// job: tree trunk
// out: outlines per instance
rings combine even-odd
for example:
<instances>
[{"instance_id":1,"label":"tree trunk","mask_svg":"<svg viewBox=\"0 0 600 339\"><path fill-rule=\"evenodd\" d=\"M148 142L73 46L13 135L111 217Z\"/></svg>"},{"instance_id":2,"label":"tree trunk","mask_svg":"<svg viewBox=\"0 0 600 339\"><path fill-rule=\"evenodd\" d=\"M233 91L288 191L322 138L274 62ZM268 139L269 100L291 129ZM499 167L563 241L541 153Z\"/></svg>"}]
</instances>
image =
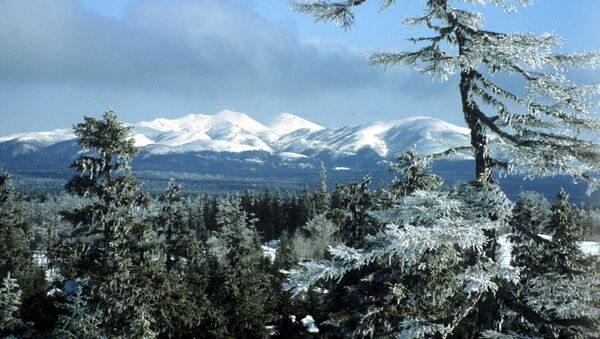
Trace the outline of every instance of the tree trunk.
<instances>
[{"instance_id":1,"label":"tree trunk","mask_svg":"<svg viewBox=\"0 0 600 339\"><path fill-rule=\"evenodd\" d=\"M487 139L484 128L478 117L479 108L473 99L471 93L473 86L474 76L473 71L469 70L461 70L460 86L461 98L464 116L464 118L470 130L471 146L472 146L475 160L475 179L478 184L485 184L491 182L492 170L492 166L489 154Z\"/></svg>"}]
</instances>

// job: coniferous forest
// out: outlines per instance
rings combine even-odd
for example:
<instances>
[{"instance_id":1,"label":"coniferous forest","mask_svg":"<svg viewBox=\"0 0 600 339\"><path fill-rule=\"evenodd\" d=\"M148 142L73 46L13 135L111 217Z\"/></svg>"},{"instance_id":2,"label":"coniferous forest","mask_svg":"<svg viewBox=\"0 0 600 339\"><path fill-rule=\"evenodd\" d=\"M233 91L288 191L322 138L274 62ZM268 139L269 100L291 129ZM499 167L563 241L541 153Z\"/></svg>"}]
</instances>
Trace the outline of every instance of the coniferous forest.
<instances>
[{"instance_id":1,"label":"coniferous forest","mask_svg":"<svg viewBox=\"0 0 600 339\"><path fill-rule=\"evenodd\" d=\"M600 132L600 121L594 114L599 86L579 86L567 80L566 71L600 63L600 53L555 53L562 41L551 34L505 33L484 30L481 16L461 5L489 3L510 10L530 0L422 1L423 16L405 18L407 24L425 27L431 35L412 38L416 51L372 54L370 63L387 66L403 65L442 81L457 81L463 116L470 133L470 145L434 154L420 154L411 147L386 164L395 179L376 187L366 175L362 181L330 185L324 165L317 188L283 193L277 187L234 194L186 194L185 187L172 180L158 196L144 191L130 164L138 152L130 128L110 109L100 118L86 117L72 129L82 150L70 168L76 172L59 194L26 194L13 189L10 172L0 172L0 337L18 338L456 338L600 338L600 252L600 209L570 203L568 191L560 190L551 200L533 192L524 192L514 201L506 197L492 173L516 171L530 177L569 175L593 192L597 187L600 168L600 146L591 136ZM356 20L353 10L367 0L297 2L294 8L321 21L331 21L349 30ZM474 157L473 180L448 186L430 167L432 162L465 151ZM382 0L381 11L400 3ZM507 79L516 79L521 88L503 83Z\"/></svg>"},{"instance_id":2,"label":"coniferous forest","mask_svg":"<svg viewBox=\"0 0 600 339\"><path fill-rule=\"evenodd\" d=\"M69 181L64 194L22 195L12 189L8 172L1 175L0 208L2 244L0 248L2 283L0 292L2 336L30 338L175 337L179 338L342 337L390 337L400 333L409 337L445 336L450 337L590 337L597 336L600 294L598 253L583 249L580 240L600 240L600 210L573 206L563 190L551 202L538 194L525 192L514 204L493 184L481 187L468 183L449 188L427 167L433 157L424 157L409 149L388 166L396 178L386 186L373 189L368 176L361 182L339 184L330 192L324 167L321 171L319 189L282 193L276 188L258 192L248 190L236 195L184 195L185 188L172 181L159 197L143 193L129 165L136 152L126 128L111 111L99 119L89 118L75 127L79 142L88 151L71 165L80 172ZM487 230L497 231L495 248L487 249ZM493 310L486 314L479 310L492 304ZM483 321L490 321L490 329L481 329ZM480 215L483 204L488 214Z\"/></svg>"}]
</instances>

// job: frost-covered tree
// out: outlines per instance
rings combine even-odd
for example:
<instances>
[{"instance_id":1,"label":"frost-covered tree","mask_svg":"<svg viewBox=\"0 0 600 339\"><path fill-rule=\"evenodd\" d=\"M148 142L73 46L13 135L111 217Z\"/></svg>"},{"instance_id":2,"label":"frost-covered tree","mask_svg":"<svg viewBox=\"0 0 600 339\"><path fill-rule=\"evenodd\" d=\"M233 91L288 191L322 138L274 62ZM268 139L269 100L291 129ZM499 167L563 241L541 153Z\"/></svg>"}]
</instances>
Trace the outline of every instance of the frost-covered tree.
<instances>
[{"instance_id":1,"label":"frost-covered tree","mask_svg":"<svg viewBox=\"0 0 600 339\"><path fill-rule=\"evenodd\" d=\"M83 294L81 285L79 285L67 301L58 304L65 311L58 318L57 324L53 334L54 338L68 338L91 337L102 337L99 326L101 322L101 312L93 309L89 307L87 298Z\"/></svg>"},{"instance_id":2,"label":"frost-covered tree","mask_svg":"<svg viewBox=\"0 0 600 339\"><path fill-rule=\"evenodd\" d=\"M598 337L600 325L600 276L597 271L599 263L598 259L583 254L579 247L581 232L577 210L569 202L567 193L561 189L551 207L551 214L546 226L547 236L543 236L529 230L538 222L535 218L531 219L533 226L529 227L522 223L515 225L515 231L511 237L513 242L518 245L513 252L513 265L518 265L521 269L521 282L512 292L518 295L517 302L508 305L504 313L505 327L509 332L532 336L581 338ZM522 313L527 313L529 317L523 317Z\"/></svg>"},{"instance_id":3,"label":"frost-covered tree","mask_svg":"<svg viewBox=\"0 0 600 339\"><path fill-rule=\"evenodd\" d=\"M160 199L162 203L162 209L157 221L160 236L164 237L164 244L165 266L167 271L183 266L188 259L194 258L200 251L200 246L196 236L192 230L188 228L189 224L183 206L183 199L181 196L181 186L174 183L170 182L166 191Z\"/></svg>"},{"instance_id":4,"label":"frost-covered tree","mask_svg":"<svg viewBox=\"0 0 600 339\"><path fill-rule=\"evenodd\" d=\"M321 162L320 174L319 179L319 187L315 194L315 212L318 214L327 213L330 209L330 196L327 185L327 172L325 166L323 162Z\"/></svg>"},{"instance_id":5,"label":"frost-covered tree","mask_svg":"<svg viewBox=\"0 0 600 339\"><path fill-rule=\"evenodd\" d=\"M319 260L324 258L327 253L327 248L339 242L339 227L329 220L328 220L324 214L319 214L312 218L308 222L295 232L292 241L294 251L300 260Z\"/></svg>"},{"instance_id":6,"label":"frost-covered tree","mask_svg":"<svg viewBox=\"0 0 600 339\"><path fill-rule=\"evenodd\" d=\"M241 208L239 199L233 198L228 200L223 198L220 202L217 223L221 229L225 249L222 272L223 276L223 284L217 292L217 299L213 301L222 307L228 322L227 326L228 336L239 337L260 337L266 335L266 325L272 316L269 309L270 296L269 291L269 278L267 274L267 260L262 253L258 235L253 225L254 220L247 220L247 215Z\"/></svg>"},{"instance_id":7,"label":"frost-covered tree","mask_svg":"<svg viewBox=\"0 0 600 339\"><path fill-rule=\"evenodd\" d=\"M322 280L338 281L351 278L345 286L346 292L338 298L352 298L352 303L345 299L338 302L351 304L352 307L338 308L326 322L336 328L335 332L350 337L398 337L469 336L475 333L482 333L486 328L477 328L479 303L486 299L487 294L497 292L503 283L514 282L519 278L517 270L500 266L495 260L495 254L485 251L488 240L485 230L504 228L510 215L511 204L497 186L476 187L466 184L450 190L425 191L420 190L400 199L393 208L373 214L376 218L387 225L384 229L372 235L367 235L362 246L357 248L340 245L330 250L331 259L301 263L299 269L293 270L286 286L296 293L308 291L311 286ZM487 207L487 213L481 214L481 206Z\"/></svg>"},{"instance_id":8,"label":"frost-covered tree","mask_svg":"<svg viewBox=\"0 0 600 339\"><path fill-rule=\"evenodd\" d=\"M15 191L10 181L9 173L0 170L0 281L10 275L10 281L17 281L21 295L20 310L24 323L33 322L40 329L52 323L54 315L46 313L51 311L51 304L46 297L46 285L45 272L37 263L34 258L34 235L31 224L25 219L25 212L22 208Z\"/></svg>"},{"instance_id":9,"label":"frost-covered tree","mask_svg":"<svg viewBox=\"0 0 600 339\"><path fill-rule=\"evenodd\" d=\"M417 190L429 190L437 188L442 182L442 178L432 173L428 167L429 163L436 158L441 157L441 153L429 156L419 156L415 146L398 155L395 161L386 162L389 170L394 176L391 185L392 197L399 197L406 196Z\"/></svg>"},{"instance_id":10,"label":"frost-covered tree","mask_svg":"<svg viewBox=\"0 0 600 339\"><path fill-rule=\"evenodd\" d=\"M101 119L86 117L84 122L75 126L74 130L80 145L86 152L71 165L80 173L66 185L69 190L91 198L87 205L63 213L64 217L74 225L71 235L64 243L60 270L65 278L86 281L83 291L89 309L101 314L98 326L101 333L108 336L128 336L146 332L147 324L152 324L154 331L158 333L152 312L157 310L159 301L164 299L162 284L165 280L162 263L153 259L159 255L154 229L148 217L144 214L150 198L141 192L139 183L132 173L130 162L137 151L130 135L131 127L124 126L112 111L107 111Z\"/></svg>"},{"instance_id":11,"label":"frost-covered tree","mask_svg":"<svg viewBox=\"0 0 600 339\"><path fill-rule=\"evenodd\" d=\"M593 117L592 110L600 87L593 85L578 86L566 78L565 72L570 69L599 64L600 56L599 52L561 54L553 52L562 45L562 40L553 34L513 33L494 32L483 28L483 16L475 11L475 5L492 4L501 6L508 12L516 11L516 6L531 4L534 0L428 0L424 2L424 15L404 19L404 24L421 25L431 31L431 35L409 38L417 47L416 51L375 53L369 57L372 64L388 66L403 64L437 79L446 80L458 74L463 115L471 134L471 147L475 162L475 178L480 183L490 182L494 167L508 169L513 166L517 170L530 176L564 174L594 182L592 175L600 169L600 147L585 135L590 132L595 133L600 129L600 122ZM354 24L353 8L369 0L342 0L336 1L312 0L293 4L296 10L310 14L318 21L332 21L346 29ZM382 11L395 4L394 0L380 0ZM473 7L458 5L459 1L470 3ZM515 82L522 90L513 90ZM489 136L489 132L496 137L492 140Z\"/></svg>"},{"instance_id":12,"label":"frost-covered tree","mask_svg":"<svg viewBox=\"0 0 600 339\"><path fill-rule=\"evenodd\" d=\"M23 322L19 317L18 313L22 302L22 292L16 280L10 276L10 271L3 279L0 288L0 336L5 337L11 336L17 334L19 329L23 326Z\"/></svg>"},{"instance_id":13,"label":"frost-covered tree","mask_svg":"<svg viewBox=\"0 0 600 339\"><path fill-rule=\"evenodd\" d=\"M553 52L561 45L561 39L550 34L509 33L493 32L483 28L481 15L475 12L472 6L489 3L502 6L511 12L519 4L529 4L531 0L469 0L467 6L453 0L426 0L423 15L404 19L408 25L423 25L433 33L429 36L410 38L419 47L413 52L377 53L370 57L371 63L389 66L403 64L442 80L458 78L463 117L470 131L470 149L475 161L475 182L456 189L463 194L452 195L456 208L454 218L435 211L450 202L441 197L437 191L416 191L399 201L398 206L381 213L394 215L401 225L388 225L386 230L370 236L367 242L358 248L338 247L332 251L333 259L324 263L309 263L292 275L290 286L306 286L321 278L339 279L356 270L385 258L400 276L427 266L431 259L456 270L433 271L427 280L417 279L413 282L422 289L415 299L434 297L411 309L401 311L390 323L375 323L386 317L373 316L372 321L357 327L355 331L367 331L366 335L384 335L399 334L407 336L453 335L492 335L502 328L500 309L505 303L531 321L537 322L536 313L509 295L506 287L519 280L512 273L507 280L496 274L506 269L499 266L495 256L498 229L506 229L510 208L492 183L492 173L495 168L507 170L513 168L528 176L565 174L588 181L590 190L594 189L597 174L600 168L600 149L591 136L600 129L600 122L593 117L594 101L600 86L578 86L568 80L564 74L568 69L597 64L600 60L600 52L559 54ZM368 0L327 1L313 0L295 3L295 9L312 15L318 20L335 22L348 29L354 22L353 8ZM450 295L436 294L437 274L458 281L466 276L476 282L474 286L464 280L456 286L445 280L446 286L440 290ZM466 260L456 267L443 261L446 246L454 246L453 257ZM447 304L460 295L458 285L469 294L463 300L473 302L472 306ZM458 234L455 227L465 232L459 237L464 241L479 239L476 246L453 243L452 235ZM439 231L442 220L447 220L444 231L445 239L437 239L430 232ZM424 249L436 249L426 257L414 254ZM382 11L396 2L383 0L381 4ZM430 310L422 305L441 305L440 309ZM411 305L401 298L397 305ZM420 205L413 205L416 197L421 198ZM429 216L437 216L439 220L431 221ZM376 305L377 299L364 305ZM366 334L353 332L358 336Z\"/></svg>"}]
</instances>

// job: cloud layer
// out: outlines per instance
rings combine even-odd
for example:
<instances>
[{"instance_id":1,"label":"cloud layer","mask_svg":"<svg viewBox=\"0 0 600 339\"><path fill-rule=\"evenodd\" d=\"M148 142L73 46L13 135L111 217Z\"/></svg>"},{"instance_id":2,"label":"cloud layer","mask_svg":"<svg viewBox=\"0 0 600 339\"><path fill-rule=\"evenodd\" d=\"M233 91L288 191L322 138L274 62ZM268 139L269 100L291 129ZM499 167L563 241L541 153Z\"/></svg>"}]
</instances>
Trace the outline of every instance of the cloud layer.
<instances>
[{"instance_id":1,"label":"cloud layer","mask_svg":"<svg viewBox=\"0 0 600 339\"><path fill-rule=\"evenodd\" d=\"M0 127L0 133L64 126L78 121L84 112L95 113L112 104L125 120L132 121L150 118L155 115L174 116L190 111L212 113L225 108L242 110L264 119L281 111L293 111L324 124L337 125L384 117L433 113L435 105L426 112L417 112L424 93L436 96L443 102L448 95L448 86L430 87L432 82L411 72L388 72L368 66L364 57L342 47L301 42L292 25L270 22L260 16L245 2L230 0L150 0L133 2L122 19L115 19L86 11L79 3L69 0L5 0L0 13L0 90L0 113L10 116L8 123ZM26 126L23 117L31 122Z\"/></svg>"}]
</instances>

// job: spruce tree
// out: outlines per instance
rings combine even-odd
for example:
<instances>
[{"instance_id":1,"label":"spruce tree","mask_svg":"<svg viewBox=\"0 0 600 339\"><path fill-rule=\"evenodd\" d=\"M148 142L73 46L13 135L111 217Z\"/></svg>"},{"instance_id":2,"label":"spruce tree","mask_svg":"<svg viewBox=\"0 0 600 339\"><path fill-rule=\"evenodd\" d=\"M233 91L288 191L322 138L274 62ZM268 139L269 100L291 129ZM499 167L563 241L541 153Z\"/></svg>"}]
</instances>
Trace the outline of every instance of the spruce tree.
<instances>
[{"instance_id":1,"label":"spruce tree","mask_svg":"<svg viewBox=\"0 0 600 339\"><path fill-rule=\"evenodd\" d=\"M329 213L331 207L330 204L330 196L327 185L327 174L326 169L323 162L321 160L321 164L319 180L319 187L315 194L315 199L314 197L315 205L315 214Z\"/></svg>"},{"instance_id":2,"label":"spruce tree","mask_svg":"<svg viewBox=\"0 0 600 339\"><path fill-rule=\"evenodd\" d=\"M79 144L86 152L71 165L80 173L66 185L70 191L93 198L85 207L62 213L74 226L70 238L62 245L72 251L66 254L72 262L64 261L73 268L60 271L69 279L79 279L88 283L82 287L89 310L101 312L100 332L104 335L123 336L145 332L145 326L149 323L156 325L149 314L161 298L159 293L163 279L161 271L162 266L153 260L158 250L152 223L144 217L144 211L149 202L149 196L140 192L140 186L129 165L137 150L130 135L131 128L119 122L114 112L108 110L101 119L85 117L84 122L73 127Z\"/></svg>"},{"instance_id":3,"label":"spruce tree","mask_svg":"<svg viewBox=\"0 0 600 339\"><path fill-rule=\"evenodd\" d=\"M566 191L560 190L551 208L552 214L546 227L550 237L543 237L533 232L522 231L516 233L511 237L520 245L517 252L518 256L513 262L522 266L521 284L515 287L514 293L519 295L518 301L510 303L505 311L506 327L509 332L532 336L582 338L595 337L600 336L600 276L597 271L600 261L596 258L584 255L579 247L581 232L577 210L569 203ZM528 317L520 316L526 312Z\"/></svg>"},{"instance_id":4,"label":"spruce tree","mask_svg":"<svg viewBox=\"0 0 600 339\"><path fill-rule=\"evenodd\" d=\"M404 23L408 25L420 25L431 31L432 35L409 38L418 48L414 51L374 53L368 58L372 64L388 66L405 65L436 79L447 80L458 76L463 115L471 134L470 148L475 160L475 178L478 183L491 182L493 168L507 169L511 168L531 176L565 174L594 182L593 173L598 172L600 165L597 160L600 155L599 146L586 136L586 132L598 133L600 122L591 115L595 97L600 90L599 86L578 86L565 77L566 70L599 64L600 56L599 52L561 54L553 52L562 45L562 39L551 34L509 33L490 31L483 28L483 18L473 7L489 3L501 6L507 13L516 11L516 5L529 5L533 0L490 0L468 1L472 7L459 6L457 0L428 0L424 2L424 15L405 18ZM307 13L319 21L331 21L348 30L355 23L354 8L363 4L369 0L313 1L295 1L294 9ZM526 91L515 91L498 74L504 74L520 80ZM393 5L396 1L384 0L380 2L382 11ZM493 141L487 136L488 131L497 137Z\"/></svg>"},{"instance_id":5,"label":"spruce tree","mask_svg":"<svg viewBox=\"0 0 600 339\"><path fill-rule=\"evenodd\" d=\"M38 331L49 330L53 325L55 315L52 311L51 302L46 296L46 289L47 285L44 271L37 263L34 258L34 237L31 224L26 221L25 214L16 198L16 194L11 184L9 173L0 170L0 279L6 279L10 274L10 282L14 281L18 285L22 297L19 312L23 316L23 320L28 323L32 321ZM39 255L45 255L41 251Z\"/></svg>"},{"instance_id":6,"label":"spruce tree","mask_svg":"<svg viewBox=\"0 0 600 339\"><path fill-rule=\"evenodd\" d=\"M18 334L23 326L23 322L20 318L18 313L19 313L22 301L22 292L16 280L10 276L10 271L3 279L0 288L0 336L7 337Z\"/></svg>"},{"instance_id":7,"label":"spruce tree","mask_svg":"<svg viewBox=\"0 0 600 339\"><path fill-rule=\"evenodd\" d=\"M223 277L223 285L220 292L218 303L223 307L225 316L228 322L228 335L235 337L260 337L266 335L266 324L273 318L268 307L270 303L269 296L270 281L266 271L269 264L262 254L258 235L254 228L252 220L247 220L247 215L241 208L240 202L236 197L228 200L224 199L220 202L217 222L221 230L226 252L224 257L222 273Z\"/></svg>"},{"instance_id":8,"label":"spruce tree","mask_svg":"<svg viewBox=\"0 0 600 339\"><path fill-rule=\"evenodd\" d=\"M568 81L564 74L567 69L599 63L600 52L557 54L553 51L560 46L562 40L550 34L506 33L493 32L482 28L482 17L468 6L454 7L454 0L429 0L424 2L425 12L422 16L404 19L407 24L426 26L434 35L410 39L419 47L415 52L377 53L370 57L371 63L389 66L404 64L444 81L458 74L463 117L470 131L470 151L475 161L474 182L469 186L461 186L461 208L476 218L482 218L481 223L471 223L471 236L483 234L486 241L479 247L462 246L459 256L466 255L469 259L462 271L453 272L459 277L469 276L475 271L486 278L477 280L484 285L465 300L475 300L472 307L464 308L465 318L457 318L440 326L433 315L438 312L418 313L424 318L404 324L402 333L423 336L435 333L444 336L454 332L462 319L474 318L475 326L471 329L461 328L477 335L493 335L500 330L500 307L503 302L514 308L519 304L505 292L514 276L510 275L508 280L497 275L499 268L494 253L498 247L497 238L498 230L506 228L507 207L492 180L493 169L512 170L530 176L565 174L588 181L590 191L594 189L597 181L594 175L600 171L600 148L589 136L600 131L600 122L592 116L593 98L600 90L599 86L578 86ZM295 9L311 14L318 20L330 20L348 29L354 22L353 8L362 4L368 0L329 1L317 0L295 3ZM370 257L362 252L355 255L350 249L341 249L337 257L343 262L354 262L345 267L362 266L361 258ZM491 3L502 6L508 10L515 10L514 4L529 4L529 0L483 0L469 2L473 5ZM513 92L501 79L519 78L525 86L525 93ZM393 213L401 220L408 220L417 213L400 207L400 213ZM530 309L520 308L519 315L535 322L539 320ZM405 244L394 252L381 252L391 256L411 252L411 245ZM421 206L421 212L427 210L435 216L435 206ZM382 11L393 5L396 1L382 1ZM408 199L424 194L417 191L402 200L405 205ZM389 231L386 237L393 243L396 232ZM509 77L492 77L497 73L504 73ZM430 200L436 194L428 193L423 196ZM460 226L456 219L447 226ZM345 275L329 273L328 277L339 277ZM407 230L407 226L402 226L400 235ZM431 296L431 290L422 292ZM424 219L412 221L422 223Z\"/></svg>"}]
</instances>

